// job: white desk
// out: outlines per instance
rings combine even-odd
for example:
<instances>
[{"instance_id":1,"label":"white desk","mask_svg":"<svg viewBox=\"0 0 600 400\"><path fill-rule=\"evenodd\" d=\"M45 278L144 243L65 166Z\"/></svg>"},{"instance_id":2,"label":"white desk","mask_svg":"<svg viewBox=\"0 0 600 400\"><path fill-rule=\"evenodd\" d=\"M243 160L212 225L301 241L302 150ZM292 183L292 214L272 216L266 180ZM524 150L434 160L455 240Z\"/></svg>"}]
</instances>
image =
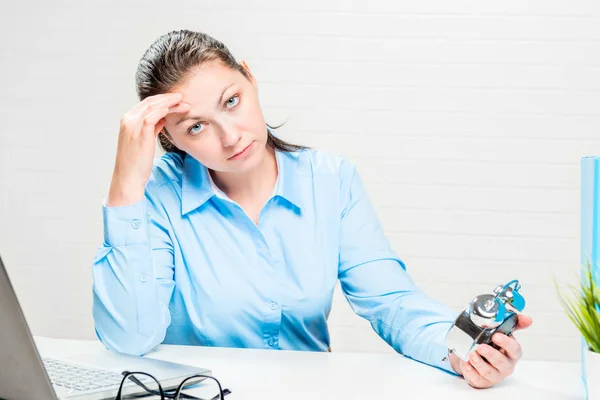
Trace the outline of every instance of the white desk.
<instances>
[{"instance_id":1,"label":"white desk","mask_svg":"<svg viewBox=\"0 0 600 400\"><path fill-rule=\"evenodd\" d=\"M161 345L146 356L160 359L210 368L223 385L233 391L225 400L248 399L291 399L359 399L368 398L395 399L430 398L485 399L585 399L585 394L581 380L579 363L547 362L533 362L521 361L512 377L492 389L478 390L469 387L463 380L436 369L395 354L302 352ZM41 353L45 356L57 358L106 351L100 342L43 338L36 336L36 342Z\"/></svg>"}]
</instances>

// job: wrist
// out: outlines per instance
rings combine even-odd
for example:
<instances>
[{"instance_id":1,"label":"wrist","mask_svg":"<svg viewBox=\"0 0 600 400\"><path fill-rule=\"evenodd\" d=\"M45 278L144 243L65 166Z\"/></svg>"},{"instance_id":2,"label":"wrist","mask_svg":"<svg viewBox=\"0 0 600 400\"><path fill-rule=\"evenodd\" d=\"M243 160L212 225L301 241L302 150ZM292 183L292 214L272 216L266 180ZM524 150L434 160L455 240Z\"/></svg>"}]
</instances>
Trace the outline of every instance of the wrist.
<instances>
[{"instance_id":1,"label":"wrist","mask_svg":"<svg viewBox=\"0 0 600 400\"><path fill-rule=\"evenodd\" d=\"M463 375L461 359L453 353L452 352L449 356L449 361L452 368L457 374L462 376Z\"/></svg>"},{"instance_id":2,"label":"wrist","mask_svg":"<svg viewBox=\"0 0 600 400\"><path fill-rule=\"evenodd\" d=\"M145 185L133 184L129 184L113 178L110 188L106 203L106 207L111 207L126 206L134 204L140 201L144 198L144 193Z\"/></svg>"}]
</instances>

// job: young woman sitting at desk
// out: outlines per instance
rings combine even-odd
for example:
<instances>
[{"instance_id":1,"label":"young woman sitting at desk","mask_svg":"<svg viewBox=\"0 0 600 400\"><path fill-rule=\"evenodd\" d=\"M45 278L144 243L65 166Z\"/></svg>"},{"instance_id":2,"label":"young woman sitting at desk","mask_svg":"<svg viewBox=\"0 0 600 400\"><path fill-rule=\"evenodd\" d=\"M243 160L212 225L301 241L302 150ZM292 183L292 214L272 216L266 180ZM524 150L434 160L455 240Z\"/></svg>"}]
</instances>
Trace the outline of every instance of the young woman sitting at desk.
<instances>
[{"instance_id":1,"label":"young woman sitting at desk","mask_svg":"<svg viewBox=\"0 0 600 400\"><path fill-rule=\"evenodd\" d=\"M141 102L122 117L116 159L108 197L103 207L104 241L93 263L93 313L97 335L107 348L126 353L142 355L161 343L254 348L325 351L330 348L327 320L337 279L354 312L368 320L377 334L400 354L463 376L471 386L483 388L492 386L511 374L522 353L516 338L496 334L495 339L502 351L484 345L467 364L453 354L443 363L447 351L443 338L457 316L451 309L426 296L415 286L398 256L389 245L355 167L344 158L282 141L266 123L259 104L257 83L245 62L238 63L223 43L201 32L175 31L160 37L143 55L136 74L137 91ZM156 137L166 154L154 163ZM530 326L531 319L520 315L518 328Z\"/></svg>"}]
</instances>

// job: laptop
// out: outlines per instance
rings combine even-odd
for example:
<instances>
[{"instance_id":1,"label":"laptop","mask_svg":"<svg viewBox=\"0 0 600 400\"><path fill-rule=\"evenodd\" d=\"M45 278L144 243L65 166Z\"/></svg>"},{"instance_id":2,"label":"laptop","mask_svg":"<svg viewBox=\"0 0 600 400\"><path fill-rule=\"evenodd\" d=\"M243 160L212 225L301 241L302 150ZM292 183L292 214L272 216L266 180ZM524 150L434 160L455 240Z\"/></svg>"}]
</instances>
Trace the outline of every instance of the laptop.
<instances>
[{"instance_id":1,"label":"laptop","mask_svg":"<svg viewBox=\"0 0 600 400\"><path fill-rule=\"evenodd\" d=\"M116 397L121 380L123 371L142 371L153 375L160 383L164 390L174 389L186 378L194 374L211 375L211 370L142 357L131 356L108 351L68 358L55 359L41 358L1 258L0 259L0 399L11 400L31 400L84 399L89 400L112 399ZM127 381L121 394L131 395L148 393L134 382ZM156 389L156 384L148 380L147 387Z\"/></svg>"}]
</instances>

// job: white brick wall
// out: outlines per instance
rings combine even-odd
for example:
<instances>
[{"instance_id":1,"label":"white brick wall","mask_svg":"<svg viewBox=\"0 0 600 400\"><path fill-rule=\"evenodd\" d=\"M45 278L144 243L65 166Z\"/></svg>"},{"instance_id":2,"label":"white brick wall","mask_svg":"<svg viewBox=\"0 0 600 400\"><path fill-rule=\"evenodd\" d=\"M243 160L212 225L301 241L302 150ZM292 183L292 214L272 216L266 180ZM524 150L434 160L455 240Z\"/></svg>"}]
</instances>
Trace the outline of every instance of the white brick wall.
<instances>
[{"instance_id":1,"label":"white brick wall","mask_svg":"<svg viewBox=\"0 0 600 400\"><path fill-rule=\"evenodd\" d=\"M551 277L575 281L579 260L579 159L600 152L600 3L592 1L393 1L312 0L299 2L256 1L118 2L113 0L96 5L72 1L13 3L4 7L0 17L1 65L0 117L3 124L0 135L0 249L35 334L92 339L90 262L101 239L100 201L107 189L112 170L119 117L136 103L133 75L142 51L163 32L184 28L203 30L224 41L239 58L246 59L258 79L265 116L272 125L287 121L282 133L290 140L346 155L356 163L394 248L406 262L413 278L426 292L460 310L473 295L513 278L521 279L534 325L520 336L527 359L578 359L579 336L559 308ZM363 320L354 315L338 292L330 320L334 351L390 351Z\"/></svg>"}]
</instances>

